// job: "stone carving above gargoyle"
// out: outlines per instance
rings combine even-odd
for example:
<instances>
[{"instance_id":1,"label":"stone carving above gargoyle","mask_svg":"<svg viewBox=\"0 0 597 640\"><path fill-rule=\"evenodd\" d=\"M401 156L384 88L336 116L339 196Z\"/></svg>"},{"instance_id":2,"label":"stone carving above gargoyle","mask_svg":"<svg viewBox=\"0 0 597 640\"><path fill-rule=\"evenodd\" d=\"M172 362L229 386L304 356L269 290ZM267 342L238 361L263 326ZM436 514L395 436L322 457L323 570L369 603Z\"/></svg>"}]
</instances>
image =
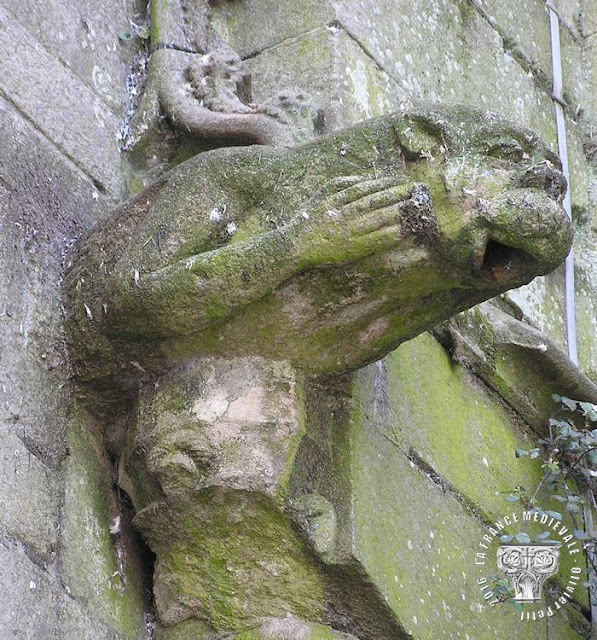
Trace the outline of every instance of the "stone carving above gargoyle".
<instances>
[{"instance_id":1,"label":"stone carving above gargoyle","mask_svg":"<svg viewBox=\"0 0 597 640\"><path fill-rule=\"evenodd\" d=\"M288 147L315 138L322 125L322 115L309 96L298 88L286 88L263 104L257 105L251 103L250 75L244 63L236 53L226 47L203 55L197 55L169 49L160 49L152 55L150 67L151 81L155 87L160 105L172 124L187 135L193 135L203 139L238 144L256 144Z\"/></svg>"},{"instance_id":2,"label":"stone carving above gargoyle","mask_svg":"<svg viewBox=\"0 0 597 640\"><path fill-rule=\"evenodd\" d=\"M310 140L320 133L323 125L323 114L304 91L293 87L280 88L276 94L261 104L253 104L251 93L251 75L245 63L214 30L210 22L210 4L204 0L175 0L152 3L152 34L147 86L132 122L127 147L147 138L158 127L162 113L181 134L219 145L261 144L288 147Z\"/></svg>"},{"instance_id":3,"label":"stone carving above gargoyle","mask_svg":"<svg viewBox=\"0 0 597 640\"><path fill-rule=\"evenodd\" d=\"M571 229L560 203L566 186L555 157L530 133L493 116L460 108L401 113L369 121L288 151L261 147L219 149L193 158L120 207L87 239L69 276L70 322L80 380L97 382L155 372L195 354L231 357L250 355L285 361L312 374L330 374L358 368L385 355L399 344L464 309L552 270L566 257L571 241Z\"/></svg>"},{"instance_id":4,"label":"stone carving above gargoyle","mask_svg":"<svg viewBox=\"0 0 597 640\"><path fill-rule=\"evenodd\" d=\"M573 232L560 203L566 186L555 157L533 134L493 115L463 108L436 108L384 116L291 149L256 146L218 149L201 154L180 165L113 212L81 245L66 280L69 336L76 373L88 396L125 404L128 414L120 428L112 413L107 439L118 462L119 484L133 500L136 525L155 554L154 595L160 623L169 627L168 638L220 638L258 627L262 638L287 625L308 629L317 624L372 640L405 637L388 603L368 580L351 551L351 512L341 500L342 483L316 474L334 474L334 462L310 457L309 427L342 410L343 374L384 356L396 346L459 312L555 268L567 256ZM288 614L309 622L277 622ZM336 381L340 395L325 397Z\"/></svg>"}]
</instances>

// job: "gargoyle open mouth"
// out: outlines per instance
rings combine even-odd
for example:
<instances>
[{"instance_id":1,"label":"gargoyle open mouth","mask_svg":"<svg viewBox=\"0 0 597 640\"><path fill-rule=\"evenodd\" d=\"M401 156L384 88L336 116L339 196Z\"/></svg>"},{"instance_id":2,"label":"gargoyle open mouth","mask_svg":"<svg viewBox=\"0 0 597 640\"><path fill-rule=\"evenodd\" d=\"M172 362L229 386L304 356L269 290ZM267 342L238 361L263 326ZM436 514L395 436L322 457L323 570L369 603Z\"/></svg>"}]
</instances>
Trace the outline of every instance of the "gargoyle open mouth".
<instances>
[{"instance_id":1,"label":"gargoyle open mouth","mask_svg":"<svg viewBox=\"0 0 597 640\"><path fill-rule=\"evenodd\" d=\"M475 257L475 265L477 269L483 276L492 280L501 281L508 279L519 274L523 267L532 260L532 256L523 250L506 245L490 237L484 247Z\"/></svg>"}]
</instances>

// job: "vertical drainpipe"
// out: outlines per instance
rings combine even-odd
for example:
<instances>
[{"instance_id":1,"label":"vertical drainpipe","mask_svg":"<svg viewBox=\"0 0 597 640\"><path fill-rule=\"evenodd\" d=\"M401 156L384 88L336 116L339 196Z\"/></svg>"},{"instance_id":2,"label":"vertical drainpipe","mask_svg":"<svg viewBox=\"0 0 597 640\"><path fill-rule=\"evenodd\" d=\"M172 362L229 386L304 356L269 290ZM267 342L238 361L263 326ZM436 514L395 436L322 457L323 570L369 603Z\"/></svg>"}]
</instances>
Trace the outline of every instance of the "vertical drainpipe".
<instances>
[{"instance_id":1,"label":"vertical drainpipe","mask_svg":"<svg viewBox=\"0 0 597 640\"><path fill-rule=\"evenodd\" d=\"M569 172L564 108L566 104L563 98L563 91L559 16L552 0L545 0L549 15L551 43L553 83L552 98L554 102L556 121L558 149L564 175L568 183L568 187L563 204L566 213L571 221L570 176ZM572 248L565 261L565 307L568 353L570 360L578 367L578 359L575 314L574 257ZM586 530L590 535L594 534L594 526L591 490L589 486L585 492L586 503L583 508L583 514ZM589 596L591 615L591 640L597 640L597 605L594 601L594 588L590 587ZM597 577L593 568L595 560L594 552L587 550L588 559L587 566L589 582L593 583Z\"/></svg>"},{"instance_id":2,"label":"vertical drainpipe","mask_svg":"<svg viewBox=\"0 0 597 640\"><path fill-rule=\"evenodd\" d=\"M568 183L568 187L563 204L565 210L570 220L572 221L570 189L570 176L568 162L565 116L564 108L566 104L563 98L562 67L561 58L559 17L556 9L551 0L546 0L546 5L548 9L550 25L553 84L552 98L554 102L557 132L558 151L562 164L563 173ZM570 360L578 366L577 339L576 332L574 290L574 253L572 248L565 261L565 313L568 353Z\"/></svg>"}]
</instances>

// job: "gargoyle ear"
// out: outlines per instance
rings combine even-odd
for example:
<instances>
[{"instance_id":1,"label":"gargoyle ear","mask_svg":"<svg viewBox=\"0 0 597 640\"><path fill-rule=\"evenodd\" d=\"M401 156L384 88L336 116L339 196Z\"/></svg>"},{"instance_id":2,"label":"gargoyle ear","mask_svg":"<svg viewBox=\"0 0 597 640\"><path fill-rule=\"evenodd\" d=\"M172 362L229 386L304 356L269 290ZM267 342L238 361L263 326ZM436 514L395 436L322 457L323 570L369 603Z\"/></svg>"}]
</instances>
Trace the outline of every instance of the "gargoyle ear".
<instances>
[{"instance_id":1,"label":"gargoyle ear","mask_svg":"<svg viewBox=\"0 0 597 640\"><path fill-rule=\"evenodd\" d=\"M402 122L395 124L395 132L400 149L405 158L409 160L414 160L424 158L431 158L443 152L444 152L442 131L438 124L422 117L412 116L405 118Z\"/></svg>"}]
</instances>

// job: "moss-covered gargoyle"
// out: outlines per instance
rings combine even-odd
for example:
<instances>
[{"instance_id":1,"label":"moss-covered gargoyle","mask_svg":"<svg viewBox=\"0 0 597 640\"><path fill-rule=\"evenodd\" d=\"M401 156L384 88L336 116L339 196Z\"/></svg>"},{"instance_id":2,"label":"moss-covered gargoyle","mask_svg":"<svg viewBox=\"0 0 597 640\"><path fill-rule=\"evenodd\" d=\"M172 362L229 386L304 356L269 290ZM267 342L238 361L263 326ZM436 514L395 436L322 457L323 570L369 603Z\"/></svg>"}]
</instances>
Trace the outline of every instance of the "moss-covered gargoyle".
<instances>
[{"instance_id":1,"label":"moss-covered gargoyle","mask_svg":"<svg viewBox=\"0 0 597 640\"><path fill-rule=\"evenodd\" d=\"M284 361L313 374L343 372L376 360L401 343L466 308L553 270L566 257L573 235L561 205L565 185L557 158L532 134L492 115L461 108L401 113L369 121L287 151L260 146L221 149L195 156L119 208L85 240L68 280L71 337L80 380L102 384L156 372L187 356L206 354L228 357L251 354Z\"/></svg>"},{"instance_id":2,"label":"moss-covered gargoyle","mask_svg":"<svg viewBox=\"0 0 597 640\"><path fill-rule=\"evenodd\" d=\"M123 403L130 411L121 428L110 427L107 440L118 463L118 482L131 498L136 512L134 523L156 555L153 592L164 639L253 638L358 638L372 640L405 637L398 619L353 552L350 485L338 479L347 460L323 438L311 437L314 426L342 413L349 393L332 392L339 375L380 358L401 343L460 311L554 269L566 257L573 235L561 203L566 186L555 156L531 133L491 115L465 109L437 109L396 114L369 121L288 151L260 146L220 149L195 156L120 207L82 243L67 280L70 341L79 382L86 386L87 396Z\"/></svg>"}]
</instances>

